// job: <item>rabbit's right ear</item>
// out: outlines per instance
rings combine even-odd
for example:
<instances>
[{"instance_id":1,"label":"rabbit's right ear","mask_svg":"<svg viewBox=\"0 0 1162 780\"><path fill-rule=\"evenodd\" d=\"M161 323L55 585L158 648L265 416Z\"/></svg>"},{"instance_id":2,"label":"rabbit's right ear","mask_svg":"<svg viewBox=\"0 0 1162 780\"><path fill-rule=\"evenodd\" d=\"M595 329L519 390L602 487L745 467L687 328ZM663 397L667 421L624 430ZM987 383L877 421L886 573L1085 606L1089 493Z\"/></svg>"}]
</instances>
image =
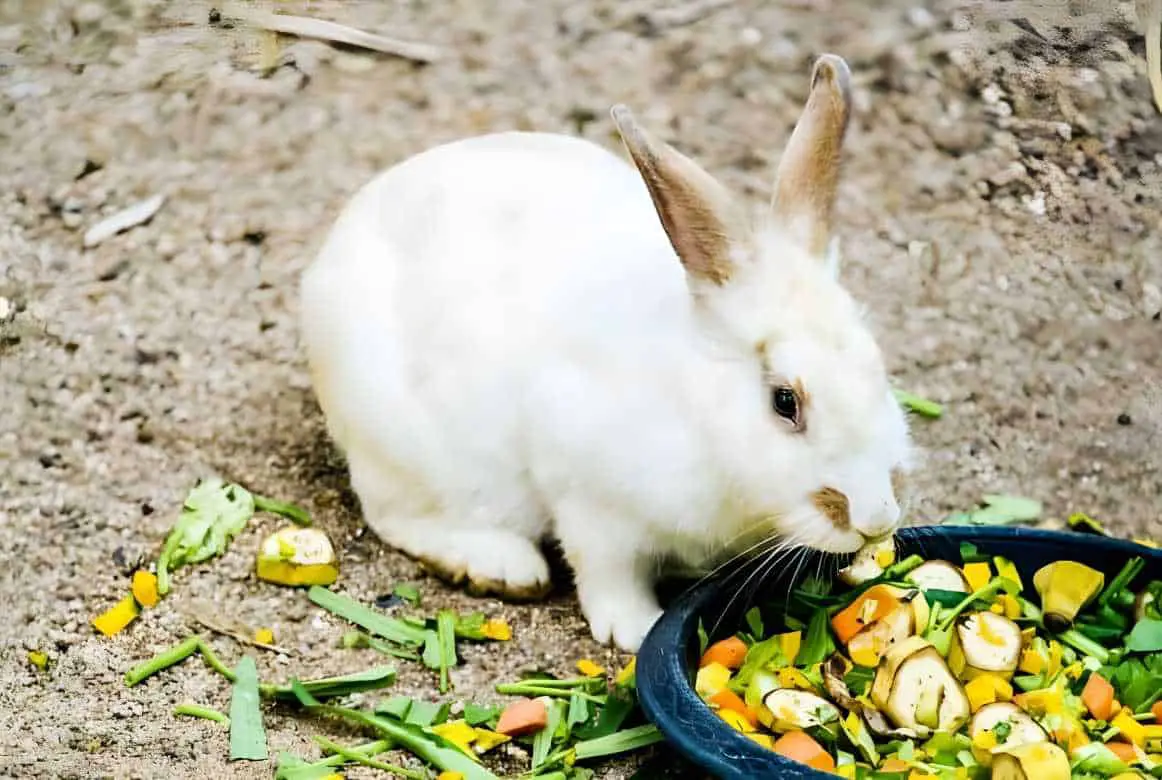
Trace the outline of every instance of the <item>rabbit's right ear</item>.
<instances>
[{"instance_id":1,"label":"rabbit's right ear","mask_svg":"<svg viewBox=\"0 0 1162 780\"><path fill-rule=\"evenodd\" d=\"M745 223L727 190L698 165L668 144L653 137L638 124L626 105L612 107L611 116L630 156L646 185L669 240L690 277L720 286L728 281L734 269L734 249L745 235Z\"/></svg>"},{"instance_id":2,"label":"rabbit's right ear","mask_svg":"<svg viewBox=\"0 0 1162 780\"><path fill-rule=\"evenodd\" d=\"M783 153L777 173L773 209L776 221L806 249L821 260L831 262L832 215L837 195L842 148L848 126L851 104L849 67L840 56L825 54L818 58L813 68L809 98Z\"/></svg>"}]
</instances>

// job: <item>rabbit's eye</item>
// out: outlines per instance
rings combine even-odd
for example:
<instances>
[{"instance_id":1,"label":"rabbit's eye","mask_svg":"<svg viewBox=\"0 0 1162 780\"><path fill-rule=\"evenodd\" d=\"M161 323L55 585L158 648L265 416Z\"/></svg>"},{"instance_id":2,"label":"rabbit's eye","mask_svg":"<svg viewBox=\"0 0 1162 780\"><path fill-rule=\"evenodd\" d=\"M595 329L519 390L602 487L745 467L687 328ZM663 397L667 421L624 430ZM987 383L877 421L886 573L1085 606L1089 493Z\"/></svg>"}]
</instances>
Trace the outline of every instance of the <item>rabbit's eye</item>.
<instances>
[{"instance_id":1,"label":"rabbit's eye","mask_svg":"<svg viewBox=\"0 0 1162 780\"><path fill-rule=\"evenodd\" d=\"M798 416L798 403L797 398L793 390L789 387L782 386L774 388L772 392L772 408L778 415L792 422L797 422Z\"/></svg>"}]
</instances>

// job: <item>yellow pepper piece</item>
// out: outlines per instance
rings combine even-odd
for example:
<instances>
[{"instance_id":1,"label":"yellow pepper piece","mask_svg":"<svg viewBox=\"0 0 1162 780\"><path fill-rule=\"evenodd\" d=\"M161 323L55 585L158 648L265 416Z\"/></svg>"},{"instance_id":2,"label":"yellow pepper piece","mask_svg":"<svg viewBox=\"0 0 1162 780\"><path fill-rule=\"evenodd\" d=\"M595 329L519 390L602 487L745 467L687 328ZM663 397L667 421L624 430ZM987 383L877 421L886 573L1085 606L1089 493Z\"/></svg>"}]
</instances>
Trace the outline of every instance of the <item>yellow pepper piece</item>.
<instances>
[{"instance_id":1,"label":"yellow pepper piece","mask_svg":"<svg viewBox=\"0 0 1162 780\"><path fill-rule=\"evenodd\" d=\"M774 738L770 735L757 732L746 733L747 737L767 749L773 750L774 746Z\"/></svg>"},{"instance_id":2,"label":"yellow pepper piece","mask_svg":"<svg viewBox=\"0 0 1162 780\"><path fill-rule=\"evenodd\" d=\"M28 651L27 656L28 662L41 670L46 670L48 663L48 657L44 652L34 650Z\"/></svg>"},{"instance_id":3,"label":"yellow pepper piece","mask_svg":"<svg viewBox=\"0 0 1162 780\"><path fill-rule=\"evenodd\" d=\"M461 773L456 771L446 770L437 775L437 780L465 780L465 776Z\"/></svg>"},{"instance_id":4,"label":"yellow pepper piece","mask_svg":"<svg viewBox=\"0 0 1162 780\"><path fill-rule=\"evenodd\" d=\"M998 575L1016 583L1022 591L1024 587L1016 566L1009 560L1005 558L997 556L993 560Z\"/></svg>"},{"instance_id":5,"label":"yellow pepper piece","mask_svg":"<svg viewBox=\"0 0 1162 780\"><path fill-rule=\"evenodd\" d=\"M473 747L477 753L484 753L510 740L509 736L478 727L474 729L475 738L473 742Z\"/></svg>"},{"instance_id":6,"label":"yellow pepper piece","mask_svg":"<svg viewBox=\"0 0 1162 780\"><path fill-rule=\"evenodd\" d=\"M1017 619L1024 613L1017 598L1009 594L1001 594L999 597L999 602L1003 607L1003 614L1010 619Z\"/></svg>"},{"instance_id":7,"label":"yellow pepper piece","mask_svg":"<svg viewBox=\"0 0 1162 780\"><path fill-rule=\"evenodd\" d=\"M630 659L630 662L616 675L616 683L622 686L626 685L630 680L634 679L636 672L636 656Z\"/></svg>"},{"instance_id":8,"label":"yellow pepper piece","mask_svg":"<svg viewBox=\"0 0 1162 780\"><path fill-rule=\"evenodd\" d=\"M713 711L729 725L737 731L744 733L753 733L755 729L745 715L733 710L718 709Z\"/></svg>"},{"instance_id":9,"label":"yellow pepper piece","mask_svg":"<svg viewBox=\"0 0 1162 780\"><path fill-rule=\"evenodd\" d=\"M1061 644L1055 640L1051 640L1049 644L1049 657L1046 671L1047 679L1053 678L1060 672L1061 668L1063 649Z\"/></svg>"},{"instance_id":10,"label":"yellow pepper piece","mask_svg":"<svg viewBox=\"0 0 1162 780\"><path fill-rule=\"evenodd\" d=\"M1046 666L1045 659L1035 650L1031 648L1027 648L1022 651L1019 666L1019 670L1031 675L1040 675Z\"/></svg>"},{"instance_id":11,"label":"yellow pepper piece","mask_svg":"<svg viewBox=\"0 0 1162 780\"><path fill-rule=\"evenodd\" d=\"M1032 716L1037 717L1061 714L1063 707L1063 697L1060 689L1055 687L1041 689L1021 694L1017 699L1018 706Z\"/></svg>"},{"instance_id":12,"label":"yellow pepper piece","mask_svg":"<svg viewBox=\"0 0 1162 780\"><path fill-rule=\"evenodd\" d=\"M881 568L887 568L895 563L896 557L894 549L884 548L876 551L874 555L875 563Z\"/></svg>"},{"instance_id":13,"label":"yellow pepper piece","mask_svg":"<svg viewBox=\"0 0 1162 780\"><path fill-rule=\"evenodd\" d=\"M794 664L802 643L802 635L800 631L795 631L779 635L779 643L781 651L789 664Z\"/></svg>"},{"instance_id":14,"label":"yellow pepper piece","mask_svg":"<svg viewBox=\"0 0 1162 780\"><path fill-rule=\"evenodd\" d=\"M851 660L857 665L862 667L875 668L878 664L880 659L879 655L872 647L860 647L851 652Z\"/></svg>"},{"instance_id":15,"label":"yellow pepper piece","mask_svg":"<svg viewBox=\"0 0 1162 780\"><path fill-rule=\"evenodd\" d=\"M932 778L936 778L939 776L913 770L909 773L908 780L928 780Z\"/></svg>"},{"instance_id":16,"label":"yellow pepper piece","mask_svg":"<svg viewBox=\"0 0 1162 780\"><path fill-rule=\"evenodd\" d=\"M1118 729L1120 733L1128 739L1134 744L1140 747L1144 746L1146 737L1145 727L1137 721L1124 709L1110 722L1110 726Z\"/></svg>"},{"instance_id":17,"label":"yellow pepper piece","mask_svg":"<svg viewBox=\"0 0 1162 780\"><path fill-rule=\"evenodd\" d=\"M989 606L989 611L995 614L1004 615L1005 611L1004 605L999 601Z\"/></svg>"},{"instance_id":18,"label":"yellow pepper piece","mask_svg":"<svg viewBox=\"0 0 1162 780\"><path fill-rule=\"evenodd\" d=\"M990 730L978 732L972 739L972 746L983 750L990 750L998 744L996 734Z\"/></svg>"},{"instance_id":19,"label":"yellow pepper piece","mask_svg":"<svg viewBox=\"0 0 1162 780\"><path fill-rule=\"evenodd\" d=\"M139 615L139 607L133 595L129 594L108 610L92 620L93 626L105 636L110 637L120 632Z\"/></svg>"},{"instance_id":20,"label":"yellow pepper piece","mask_svg":"<svg viewBox=\"0 0 1162 780\"><path fill-rule=\"evenodd\" d=\"M696 675L695 688L697 693L705 698L712 696L726 687L731 677L731 670L716 661L699 669Z\"/></svg>"},{"instance_id":21,"label":"yellow pepper piece","mask_svg":"<svg viewBox=\"0 0 1162 780\"><path fill-rule=\"evenodd\" d=\"M1068 665L1062 669L1062 673L1073 680L1079 679L1084 670L1084 665L1079 661Z\"/></svg>"},{"instance_id":22,"label":"yellow pepper piece","mask_svg":"<svg viewBox=\"0 0 1162 780\"><path fill-rule=\"evenodd\" d=\"M580 674L586 677L596 677L604 675L605 669L590 659L582 659L577 662L576 667Z\"/></svg>"},{"instance_id":23,"label":"yellow pepper piece","mask_svg":"<svg viewBox=\"0 0 1162 780\"><path fill-rule=\"evenodd\" d=\"M807 691L814 691L815 687L805 675L798 669L791 667L785 667L776 671L776 677L781 688L792 688Z\"/></svg>"},{"instance_id":24,"label":"yellow pepper piece","mask_svg":"<svg viewBox=\"0 0 1162 780\"><path fill-rule=\"evenodd\" d=\"M260 628L254 633L253 640L258 643L263 644L270 645L274 644L275 638L273 631L269 628Z\"/></svg>"},{"instance_id":25,"label":"yellow pepper piece","mask_svg":"<svg viewBox=\"0 0 1162 780\"><path fill-rule=\"evenodd\" d=\"M512 637L512 630L508 623L502 618L493 618L486 621L481 629L484 637L498 641L509 641Z\"/></svg>"},{"instance_id":26,"label":"yellow pepper piece","mask_svg":"<svg viewBox=\"0 0 1162 780\"><path fill-rule=\"evenodd\" d=\"M156 606L160 599L156 574L143 570L138 570L133 573L131 588L132 593L139 605L147 608Z\"/></svg>"},{"instance_id":27,"label":"yellow pepper piece","mask_svg":"<svg viewBox=\"0 0 1162 780\"><path fill-rule=\"evenodd\" d=\"M450 721L430 728L433 732L455 745L468 755L475 756L470 745L476 740L476 730L464 720Z\"/></svg>"},{"instance_id":28,"label":"yellow pepper piece","mask_svg":"<svg viewBox=\"0 0 1162 780\"><path fill-rule=\"evenodd\" d=\"M971 681L963 687L969 700L973 714L982 707L997 702L996 689L989 675L981 675Z\"/></svg>"},{"instance_id":29,"label":"yellow pepper piece","mask_svg":"<svg viewBox=\"0 0 1162 780\"><path fill-rule=\"evenodd\" d=\"M992 576L991 568L987 562L967 563L963 568L964 575L968 582L971 590L975 591L979 590L987 585Z\"/></svg>"},{"instance_id":30,"label":"yellow pepper piece","mask_svg":"<svg viewBox=\"0 0 1162 780\"><path fill-rule=\"evenodd\" d=\"M835 770L835 774L847 780L855 780L856 776L856 766L853 762L852 764L846 764L838 766Z\"/></svg>"},{"instance_id":31,"label":"yellow pepper piece","mask_svg":"<svg viewBox=\"0 0 1162 780\"><path fill-rule=\"evenodd\" d=\"M1132 540L1137 544L1151 548L1158 548L1159 546L1158 542L1148 539L1140 538L1136 538Z\"/></svg>"}]
</instances>

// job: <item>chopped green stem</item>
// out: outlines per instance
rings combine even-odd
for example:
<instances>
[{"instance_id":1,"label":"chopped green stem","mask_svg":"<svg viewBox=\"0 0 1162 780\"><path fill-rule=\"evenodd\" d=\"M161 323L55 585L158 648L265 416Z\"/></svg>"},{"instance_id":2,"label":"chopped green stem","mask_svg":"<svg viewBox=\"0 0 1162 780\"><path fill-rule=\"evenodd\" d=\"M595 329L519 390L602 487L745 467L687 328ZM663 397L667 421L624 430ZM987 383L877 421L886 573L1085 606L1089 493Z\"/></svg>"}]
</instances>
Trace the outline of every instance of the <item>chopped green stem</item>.
<instances>
[{"instance_id":1,"label":"chopped green stem","mask_svg":"<svg viewBox=\"0 0 1162 780\"><path fill-rule=\"evenodd\" d=\"M882 576L883 580L891 580L903 577L924 563L924 558L917 554L913 554L887 568Z\"/></svg>"},{"instance_id":2,"label":"chopped green stem","mask_svg":"<svg viewBox=\"0 0 1162 780\"><path fill-rule=\"evenodd\" d=\"M1099 607L1105 607L1113 597L1125 589L1129 584L1141 571L1146 562L1140 557L1135 557L1126 563L1116 576L1106 587L1099 596L1097 602Z\"/></svg>"},{"instance_id":3,"label":"chopped green stem","mask_svg":"<svg viewBox=\"0 0 1162 780\"><path fill-rule=\"evenodd\" d=\"M601 757L634 750L662 741L663 737L654 724L647 724L637 727L612 733L606 736L580 742L573 747L577 760L583 760Z\"/></svg>"},{"instance_id":4,"label":"chopped green stem","mask_svg":"<svg viewBox=\"0 0 1162 780\"><path fill-rule=\"evenodd\" d=\"M156 673L179 663L200 649L202 639L195 635L160 653L140 664L130 669L126 674L125 679L127 686L132 687Z\"/></svg>"},{"instance_id":5,"label":"chopped green stem","mask_svg":"<svg viewBox=\"0 0 1162 780\"><path fill-rule=\"evenodd\" d=\"M361 757L372 757L391 749L392 743L387 740L376 740L345 749L346 754L335 753L320 760L304 765L311 767L335 767L356 759L347 757L347 755L357 755Z\"/></svg>"},{"instance_id":6,"label":"chopped green stem","mask_svg":"<svg viewBox=\"0 0 1162 780\"><path fill-rule=\"evenodd\" d=\"M1162 698L1162 688L1159 688L1136 709L1136 714L1152 714L1152 708L1154 704Z\"/></svg>"},{"instance_id":7,"label":"chopped green stem","mask_svg":"<svg viewBox=\"0 0 1162 780\"><path fill-rule=\"evenodd\" d=\"M325 738L321 736L316 736L312 739L324 750L332 753L348 761L413 780L426 780L428 773L412 770L378 761L365 752L348 748Z\"/></svg>"},{"instance_id":8,"label":"chopped green stem","mask_svg":"<svg viewBox=\"0 0 1162 780\"><path fill-rule=\"evenodd\" d=\"M576 695L589 701L601 704L605 703L605 697L593 695L579 690L548 687L518 683L496 685L496 692L507 695L528 696L543 696L566 698Z\"/></svg>"},{"instance_id":9,"label":"chopped green stem","mask_svg":"<svg viewBox=\"0 0 1162 780\"><path fill-rule=\"evenodd\" d=\"M578 688L593 687L595 683L604 683L601 677L589 677L587 678L555 679L549 678L530 678L515 684L520 685L534 685L539 687L568 688Z\"/></svg>"},{"instance_id":10,"label":"chopped green stem","mask_svg":"<svg viewBox=\"0 0 1162 780\"><path fill-rule=\"evenodd\" d=\"M1110 661L1110 654L1107 649L1075 628L1055 635L1057 639L1085 655L1092 657L1104 665ZM1032 620L1044 628L1042 610L1026 599L1018 597L1024 617Z\"/></svg>"},{"instance_id":11,"label":"chopped green stem","mask_svg":"<svg viewBox=\"0 0 1162 780\"><path fill-rule=\"evenodd\" d=\"M224 725L229 726L230 720L225 714L213 709L194 704L186 703L175 706L173 715L182 715L195 717L210 720Z\"/></svg>"},{"instance_id":12,"label":"chopped green stem","mask_svg":"<svg viewBox=\"0 0 1162 780\"><path fill-rule=\"evenodd\" d=\"M257 494L252 493L255 509L280 515L287 518L297 525L304 526L310 526L312 522L308 512L293 504L282 502Z\"/></svg>"},{"instance_id":13,"label":"chopped green stem","mask_svg":"<svg viewBox=\"0 0 1162 780\"><path fill-rule=\"evenodd\" d=\"M199 644L198 649L203 659L210 668L233 683L235 680L235 672L224 664L206 641L199 639ZM260 685L260 691L265 695L270 695L270 692L277 686L269 685Z\"/></svg>"},{"instance_id":14,"label":"chopped green stem","mask_svg":"<svg viewBox=\"0 0 1162 780\"><path fill-rule=\"evenodd\" d=\"M1002 577L996 577L983 587L967 596L947 613L941 612L941 620L936 627L936 631L947 631L963 611L979 600L990 599L1006 588L1012 582Z\"/></svg>"},{"instance_id":15,"label":"chopped green stem","mask_svg":"<svg viewBox=\"0 0 1162 780\"><path fill-rule=\"evenodd\" d=\"M938 418L942 416L943 408L940 404L900 389L894 389L893 393L898 403L905 408L919 415L931 418Z\"/></svg>"}]
</instances>

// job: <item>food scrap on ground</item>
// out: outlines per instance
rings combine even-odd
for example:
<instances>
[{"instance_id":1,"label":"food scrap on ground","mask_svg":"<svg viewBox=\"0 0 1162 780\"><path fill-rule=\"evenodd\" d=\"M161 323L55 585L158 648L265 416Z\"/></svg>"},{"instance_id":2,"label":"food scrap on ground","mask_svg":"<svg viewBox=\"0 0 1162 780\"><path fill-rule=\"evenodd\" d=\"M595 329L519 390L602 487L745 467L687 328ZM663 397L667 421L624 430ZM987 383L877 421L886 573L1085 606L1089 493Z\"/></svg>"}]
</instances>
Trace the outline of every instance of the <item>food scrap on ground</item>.
<instances>
[{"instance_id":1,"label":"food scrap on ground","mask_svg":"<svg viewBox=\"0 0 1162 780\"><path fill-rule=\"evenodd\" d=\"M338 561L329 538L320 529L299 527L291 525L278 530L266 538L260 546L256 563L256 575L259 579L276 584L294 586L331 585L339 576Z\"/></svg>"},{"instance_id":2,"label":"food scrap on ground","mask_svg":"<svg viewBox=\"0 0 1162 780\"><path fill-rule=\"evenodd\" d=\"M986 777L1049 780L1162 777L1162 617L1156 601L1162 581L1143 581L1144 559L1131 558L1110 578L1086 564L1067 560L1047 562L1022 578L1016 562L964 543L957 562L913 556L872 566L875 553L865 552L847 572L846 587L818 577L806 578L770 616L757 609L746 614L746 629L711 643L706 637L694 683L698 696L730 727L761 746L819 770L858 780L973 780ZM1040 510L1025 499L989 495L986 507L997 517L1030 517Z\"/></svg>"}]
</instances>

